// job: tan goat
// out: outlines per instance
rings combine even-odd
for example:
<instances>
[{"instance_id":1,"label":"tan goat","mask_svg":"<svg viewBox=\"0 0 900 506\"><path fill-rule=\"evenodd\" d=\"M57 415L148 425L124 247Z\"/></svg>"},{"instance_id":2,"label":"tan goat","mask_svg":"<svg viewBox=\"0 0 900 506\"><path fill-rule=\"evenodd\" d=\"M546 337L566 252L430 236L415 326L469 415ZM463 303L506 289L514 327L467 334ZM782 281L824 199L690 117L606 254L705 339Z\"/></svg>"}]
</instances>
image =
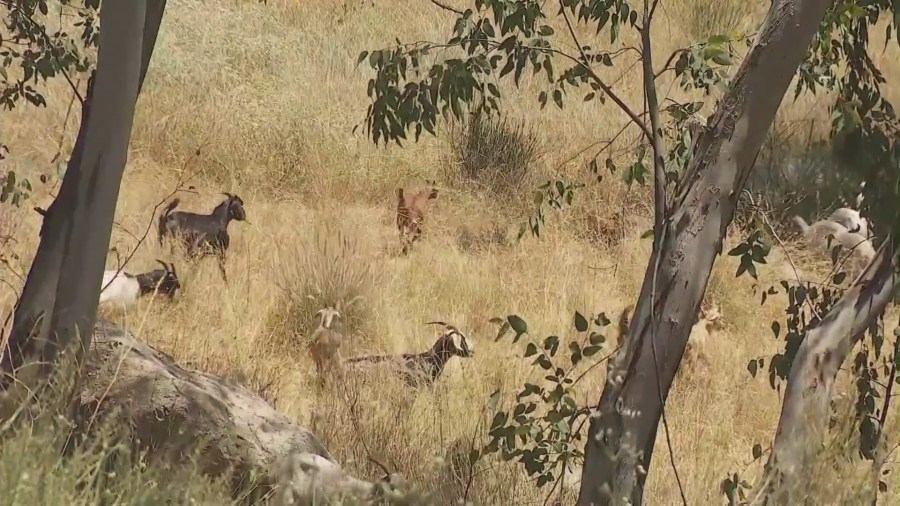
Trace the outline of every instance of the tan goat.
<instances>
[{"instance_id":1,"label":"tan goat","mask_svg":"<svg viewBox=\"0 0 900 506\"><path fill-rule=\"evenodd\" d=\"M424 221L424 209L428 201L437 198L438 193L434 182L429 181L427 186L413 194L407 194L402 187L397 189L397 200L396 221L402 246L402 253L406 254L414 241L418 240L421 233L421 227Z\"/></svg>"},{"instance_id":2,"label":"tan goat","mask_svg":"<svg viewBox=\"0 0 900 506\"><path fill-rule=\"evenodd\" d=\"M341 373L341 365L340 348L344 339L339 330L337 324L341 316L339 311L331 307L318 310L316 314L319 318L319 326L312 334L309 348L310 354L315 364L319 381L322 385L329 373Z\"/></svg>"},{"instance_id":3,"label":"tan goat","mask_svg":"<svg viewBox=\"0 0 900 506\"><path fill-rule=\"evenodd\" d=\"M690 337L686 346L682 363L691 366L697 363L708 364L706 349L708 337L714 332L721 330L724 326L724 318L717 305L703 300L701 304L698 321L692 326ZM617 345L621 347L628 332L634 305L630 303L622 312L619 319ZM683 367L678 367L680 372Z\"/></svg>"},{"instance_id":4,"label":"tan goat","mask_svg":"<svg viewBox=\"0 0 900 506\"><path fill-rule=\"evenodd\" d=\"M699 318L692 328L690 336L684 352L682 363L678 370L679 373L686 368L692 368L696 365L701 364L705 367L709 365L707 349L710 336L715 332L722 330L724 327L724 317L718 306L713 303L708 303L704 300L701 304Z\"/></svg>"}]
</instances>

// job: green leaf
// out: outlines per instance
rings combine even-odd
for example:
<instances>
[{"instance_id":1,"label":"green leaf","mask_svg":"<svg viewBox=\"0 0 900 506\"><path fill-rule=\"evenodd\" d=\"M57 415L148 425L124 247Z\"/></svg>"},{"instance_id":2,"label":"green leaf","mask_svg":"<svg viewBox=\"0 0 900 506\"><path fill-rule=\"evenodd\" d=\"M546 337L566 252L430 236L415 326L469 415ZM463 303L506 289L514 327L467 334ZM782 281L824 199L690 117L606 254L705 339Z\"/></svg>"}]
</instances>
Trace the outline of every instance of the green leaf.
<instances>
[{"instance_id":1,"label":"green leaf","mask_svg":"<svg viewBox=\"0 0 900 506\"><path fill-rule=\"evenodd\" d=\"M562 95L561 91L557 89L553 91L553 99L558 108L562 109L563 107L562 99Z\"/></svg>"},{"instance_id":2,"label":"green leaf","mask_svg":"<svg viewBox=\"0 0 900 506\"><path fill-rule=\"evenodd\" d=\"M362 51L359 55L356 61L356 65L354 66L357 66L362 62L368 57L369 53L368 51Z\"/></svg>"},{"instance_id":3,"label":"green leaf","mask_svg":"<svg viewBox=\"0 0 900 506\"><path fill-rule=\"evenodd\" d=\"M507 321L512 329L519 335L527 333L527 323L523 319L516 315L510 315L507 317Z\"/></svg>"},{"instance_id":4,"label":"green leaf","mask_svg":"<svg viewBox=\"0 0 900 506\"><path fill-rule=\"evenodd\" d=\"M718 53L711 57L711 61L717 64L724 66L729 66L733 64L732 58L726 53Z\"/></svg>"},{"instance_id":5,"label":"green leaf","mask_svg":"<svg viewBox=\"0 0 900 506\"><path fill-rule=\"evenodd\" d=\"M539 35L546 37L550 36L554 34L554 31L552 27L548 25L542 25L539 29L538 31Z\"/></svg>"},{"instance_id":6,"label":"green leaf","mask_svg":"<svg viewBox=\"0 0 900 506\"><path fill-rule=\"evenodd\" d=\"M575 313L574 320L575 327L578 332L583 332L587 331L588 327L588 321L581 313L576 311Z\"/></svg>"},{"instance_id":7,"label":"green leaf","mask_svg":"<svg viewBox=\"0 0 900 506\"><path fill-rule=\"evenodd\" d=\"M755 443L752 449L753 460L758 460L761 456L762 458L763 451L762 447L759 443Z\"/></svg>"},{"instance_id":8,"label":"green leaf","mask_svg":"<svg viewBox=\"0 0 900 506\"><path fill-rule=\"evenodd\" d=\"M495 341L496 342L503 338L509 330L510 326L508 322L503 322L498 331Z\"/></svg>"},{"instance_id":9,"label":"green leaf","mask_svg":"<svg viewBox=\"0 0 900 506\"><path fill-rule=\"evenodd\" d=\"M755 378L758 370L758 363L756 359L753 359L748 362L747 369L749 372L751 376Z\"/></svg>"},{"instance_id":10,"label":"green leaf","mask_svg":"<svg viewBox=\"0 0 900 506\"><path fill-rule=\"evenodd\" d=\"M555 350L558 346L559 342L559 336L548 336L544 341L544 349L552 352L550 353L555 355Z\"/></svg>"},{"instance_id":11,"label":"green leaf","mask_svg":"<svg viewBox=\"0 0 900 506\"><path fill-rule=\"evenodd\" d=\"M588 357L592 356L597 353L602 349L602 346L592 345L593 346L588 346L582 349L582 352L584 356Z\"/></svg>"}]
</instances>

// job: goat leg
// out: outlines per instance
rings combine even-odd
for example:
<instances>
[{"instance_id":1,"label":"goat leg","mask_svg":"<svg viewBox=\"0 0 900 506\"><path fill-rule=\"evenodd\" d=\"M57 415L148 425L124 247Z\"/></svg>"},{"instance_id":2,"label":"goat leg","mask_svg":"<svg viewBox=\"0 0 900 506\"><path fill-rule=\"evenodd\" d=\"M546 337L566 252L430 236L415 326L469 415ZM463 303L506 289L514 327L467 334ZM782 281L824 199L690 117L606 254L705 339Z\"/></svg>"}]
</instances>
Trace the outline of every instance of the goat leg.
<instances>
[{"instance_id":1,"label":"goat leg","mask_svg":"<svg viewBox=\"0 0 900 506\"><path fill-rule=\"evenodd\" d=\"M227 274L225 268L225 257L224 253L218 254L218 264L222 277L226 284L228 284Z\"/></svg>"}]
</instances>

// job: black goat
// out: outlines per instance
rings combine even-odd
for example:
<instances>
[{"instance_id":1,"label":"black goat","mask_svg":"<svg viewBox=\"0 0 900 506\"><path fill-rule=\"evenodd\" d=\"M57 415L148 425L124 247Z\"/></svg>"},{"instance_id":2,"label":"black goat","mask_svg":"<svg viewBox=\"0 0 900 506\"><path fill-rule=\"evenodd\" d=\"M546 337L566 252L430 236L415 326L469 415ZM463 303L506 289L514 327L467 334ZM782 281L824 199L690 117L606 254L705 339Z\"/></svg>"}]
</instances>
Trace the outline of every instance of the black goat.
<instances>
[{"instance_id":1,"label":"black goat","mask_svg":"<svg viewBox=\"0 0 900 506\"><path fill-rule=\"evenodd\" d=\"M406 383L414 387L433 384L439 377L450 358L457 356L464 358L470 358L474 356L474 344L454 326L441 321L427 322L428 325L442 325L446 329L438 338L430 350L417 354L405 353L399 356L391 355L367 355L352 357L344 360L344 364L353 367L368 367L374 364L392 362L400 366L399 373Z\"/></svg>"},{"instance_id":2,"label":"black goat","mask_svg":"<svg viewBox=\"0 0 900 506\"><path fill-rule=\"evenodd\" d=\"M160 260L156 260L162 265L164 269L157 269L144 273L132 274L116 269L112 269L104 271L99 300L99 304L110 303L125 307L135 304L140 297L156 290L171 299L181 287L174 264L167 264Z\"/></svg>"},{"instance_id":3,"label":"black goat","mask_svg":"<svg viewBox=\"0 0 900 506\"><path fill-rule=\"evenodd\" d=\"M207 215L174 210L179 203L179 199L173 199L166 207L158 219L158 240L161 245L166 235L177 236L189 257L197 258L212 254L216 255L223 280L227 283L227 277L225 269L226 251L230 243L230 239L227 229L231 220L242 221L247 221L246 213L242 200L239 196L228 193L222 193L228 198L215 207L211 213Z\"/></svg>"}]
</instances>

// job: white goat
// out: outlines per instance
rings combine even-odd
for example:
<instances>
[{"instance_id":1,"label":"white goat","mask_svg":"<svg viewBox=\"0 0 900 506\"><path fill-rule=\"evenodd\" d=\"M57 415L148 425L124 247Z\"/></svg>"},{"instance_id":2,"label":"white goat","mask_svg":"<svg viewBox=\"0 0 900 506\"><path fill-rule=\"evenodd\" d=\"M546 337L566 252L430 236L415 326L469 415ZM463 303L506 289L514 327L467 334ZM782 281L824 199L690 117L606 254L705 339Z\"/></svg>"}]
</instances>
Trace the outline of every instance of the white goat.
<instances>
[{"instance_id":1,"label":"white goat","mask_svg":"<svg viewBox=\"0 0 900 506\"><path fill-rule=\"evenodd\" d=\"M104 271L99 300L99 304L111 304L123 307L134 305L140 297L157 289L164 295L172 298L177 290L181 287L173 264L167 264L161 260L157 260L164 268L135 275L114 269Z\"/></svg>"},{"instance_id":2,"label":"white goat","mask_svg":"<svg viewBox=\"0 0 900 506\"><path fill-rule=\"evenodd\" d=\"M832 212L828 219L829 220L843 225L849 232L856 233L868 239L872 237L871 230L869 224L869 220L861 216L859 211L846 207L842 207Z\"/></svg>"},{"instance_id":3,"label":"white goat","mask_svg":"<svg viewBox=\"0 0 900 506\"><path fill-rule=\"evenodd\" d=\"M817 250L829 253L834 246L841 245L844 249L846 258L843 264L844 269L852 279L865 269L875 256L875 250L873 244L863 235L849 231L846 227L834 221L828 220L820 220L809 226L801 216L795 216L791 219L800 229L808 248L813 251ZM834 236L833 242L828 241L828 236Z\"/></svg>"}]
</instances>

